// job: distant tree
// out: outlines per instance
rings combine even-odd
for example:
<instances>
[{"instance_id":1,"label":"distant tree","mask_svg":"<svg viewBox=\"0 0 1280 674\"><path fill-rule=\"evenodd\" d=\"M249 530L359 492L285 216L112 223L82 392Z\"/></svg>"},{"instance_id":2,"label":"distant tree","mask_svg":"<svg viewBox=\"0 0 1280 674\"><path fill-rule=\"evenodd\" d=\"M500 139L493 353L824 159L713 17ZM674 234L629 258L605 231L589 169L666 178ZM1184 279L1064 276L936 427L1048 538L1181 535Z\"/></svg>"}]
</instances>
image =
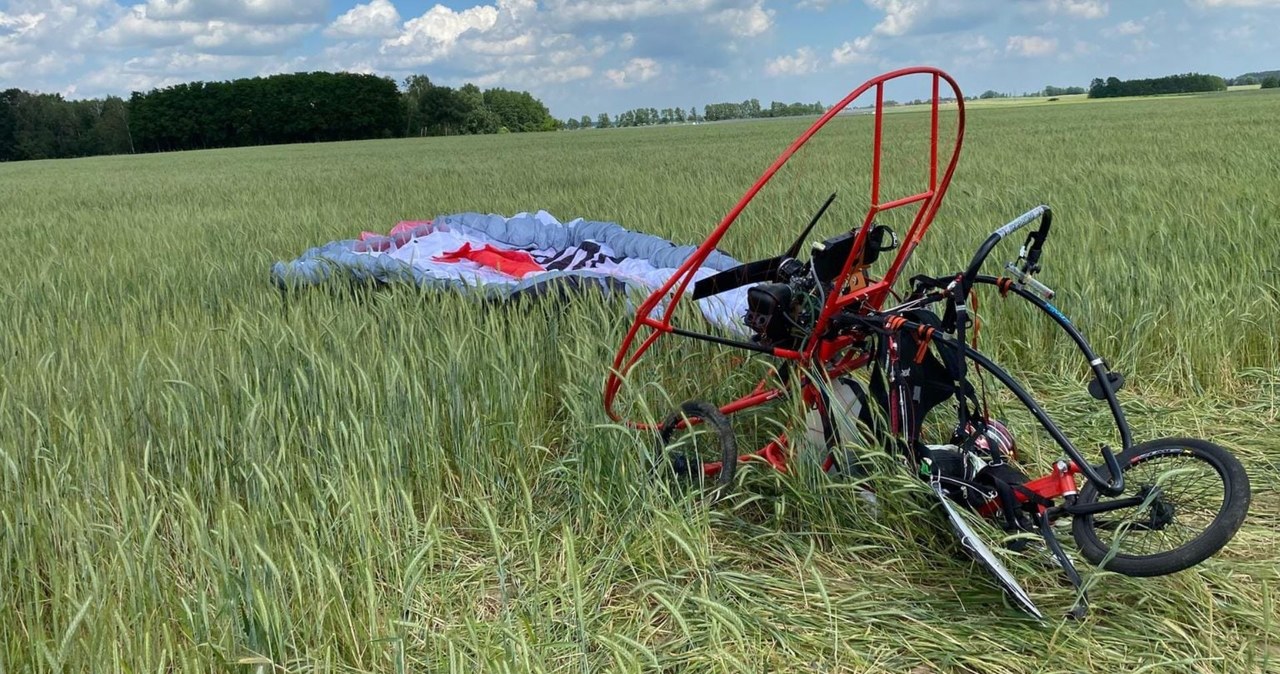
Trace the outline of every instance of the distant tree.
<instances>
[{"instance_id":1,"label":"distant tree","mask_svg":"<svg viewBox=\"0 0 1280 674\"><path fill-rule=\"evenodd\" d=\"M580 128L590 128L593 124L589 115L583 115L580 120Z\"/></svg>"},{"instance_id":2,"label":"distant tree","mask_svg":"<svg viewBox=\"0 0 1280 674\"><path fill-rule=\"evenodd\" d=\"M600 113L598 117L596 127L601 129L608 128L612 126L608 113Z\"/></svg>"},{"instance_id":3,"label":"distant tree","mask_svg":"<svg viewBox=\"0 0 1280 674\"><path fill-rule=\"evenodd\" d=\"M19 159L17 152L17 139L16 135L17 127L16 108L23 92L15 88L0 92L0 161L9 161Z\"/></svg>"},{"instance_id":4,"label":"distant tree","mask_svg":"<svg viewBox=\"0 0 1280 674\"><path fill-rule=\"evenodd\" d=\"M462 126L464 134L487 134L496 133L501 125L498 116L486 106L482 92L475 84L467 83L458 89L458 96L462 105L466 110Z\"/></svg>"},{"instance_id":5,"label":"distant tree","mask_svg":"<svg viewBox=\"0 0 1280 674\"><path fill-rule=\"evenodd\" d=\"M979 99L992 99L1002 97L1002 93L992 90L988 90L980 94Z\"/></svg>"},{"instance_id":6,"label":"distant tree","mask_svg":"<svg viewBox=\"0 0 1280 674\"><path fill-rule=\"evenodd\" d=\"M132 153L134 150L128 122L128 110L127 103L121 98L114 96L110 96L102 102L99 114L93 124L92 133L98 154L115 154Z\"/></svg>"},{"instance_id":7,"label":"distant tree","mask_svg":"<svg viewBox=\"0 0 1280 674\"><path fill-rule=\"evenodd\" d=\"M418 74L406 77L403 83L403 97L405 105L405 136L423 135L424 131L421 118L420 107L421 97L433 86L427 76Z\"/></svg>"},{"instance_id":8,"label":"distant tree","mask_svg":"<svg viewBox=\"0 0 1280 674\"><path fill-rule=\"evenodd\" d=\"M1280 77L1272 76L1265 79L1261 82L1261 88L1266 89L1276 88L1280 88Z\"/></svg>"},{"instance_id":9,"label":"distant tree","mask_svg":"<svg viewBox=\"0 0 1280 674\"><path fill-rule=\"evenodd\" d=\"M1244 74L1232 80L1228 80L1228 84L1236 85L1243 84L1260 84L1270 77L1276 77L1280 78L1280 70L1270 70L1268 71L1257 71Z\"/></svg>"},{"instance_id":10,"label":"distant tree","mask_svg":"<svg viewBox=\"0 0 1280 674\"><path fill-rule=\"evenodd\" d=\"M1054 97L1067 95L1082 94L1087 92L1083 87L1068 87L1046 86L1038 95L1049 97Z\"/></svg>"},{"instance_id":11,"label":"distant tree","mask_svg":"<svg viewBox=\"0 0 1280 674\"><path fill-rule=\"evenodd\" d=\"M511 91L500 88L493 88L484 91L483 98L485 106L494 112L501 121L502 126L513 132L549 131L556 129L556 121L544 104L526 91Z\"/></svg>"},{"instance_id":12,"label":"distant tree","mask_svg":"<svg viewBox=\"0 0 1280 674\"><path fill-rule=\"evenodd\" d=\"M394 81L372 75L316 72L271 76L212 83L192 82L143 93L135 92L129 102L129 120L134 146L140 151L174 150L245 145L363 139L394 136L406 133L406 104Z\"/></svg>"},{"instance_id":13,"label":"distant tree","mask_svg":"<svg viewBox=\"0 0 1280 674\"><path fill-rule=\"evenodd\" d=\"M432 86L419 98L419 112L425 135L455 135L463 133L471 109L467 100L458 91L446 86Z\"/></svg>"},{"instance_id":14,"label":"distant tree","mask_svg":"<svg viewBox=\"0 0 1280 674\"><path fill-rule=\"evenodd\" d=\"M1224 91L1227 87L1226 80L1217 76L1194 73L1189 73L1150 79L1142 79L1122 81L1112 76L1105 80L1097 79L1093 80L1088 93L1089 98L1098 98L1155 95L1212 91Z\"/></svg>"}]
</instances>

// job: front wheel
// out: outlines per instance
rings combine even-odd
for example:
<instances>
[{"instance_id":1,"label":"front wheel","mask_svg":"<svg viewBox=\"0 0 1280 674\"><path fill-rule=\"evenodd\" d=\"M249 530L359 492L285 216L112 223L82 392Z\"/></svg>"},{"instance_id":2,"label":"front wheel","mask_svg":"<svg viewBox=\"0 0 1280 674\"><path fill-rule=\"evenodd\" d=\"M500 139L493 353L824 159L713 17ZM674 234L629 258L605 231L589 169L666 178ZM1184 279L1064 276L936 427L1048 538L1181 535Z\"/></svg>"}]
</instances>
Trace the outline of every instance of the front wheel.
<instances>
[{"instance_id":1,"label":"front wheel","mask_svg":"<svg viewBox=\"0 0 1280 674\"><path fill-rule=\"evenodd\" d=\"M691 400L683 403L678 411L670 415L659 428L659 443L660 459L675 476L691 480L703 486L712 488L714 498L724 495L732 486L736 472L738 458L736 442L731 422L714 404L705 401ZM692 420L700 420L702 424L692 425Z\"/></svg>"},{"instance_id":2,"label":"front wheel","mask_svg":"<svg viewBox=\"0 0 1280 674\"><path fill-rule=\"evenodd\" d=\"M1091 515L1076 515L1071 532L1084 557L1097 566L1129 576L1147 577L1176 573L1202 562L1223 548L1243 524L1251 497L1248 477L1239 460L1224 448L1199 439L1164 438L1137 445L1117 456L1125 477L1125 492L1115 501L1141 499L1141 503ZM1099 503L1099 493L1092 483L1085 483L1076 502L1081 506Z\"/></svg>"}]
</instances>

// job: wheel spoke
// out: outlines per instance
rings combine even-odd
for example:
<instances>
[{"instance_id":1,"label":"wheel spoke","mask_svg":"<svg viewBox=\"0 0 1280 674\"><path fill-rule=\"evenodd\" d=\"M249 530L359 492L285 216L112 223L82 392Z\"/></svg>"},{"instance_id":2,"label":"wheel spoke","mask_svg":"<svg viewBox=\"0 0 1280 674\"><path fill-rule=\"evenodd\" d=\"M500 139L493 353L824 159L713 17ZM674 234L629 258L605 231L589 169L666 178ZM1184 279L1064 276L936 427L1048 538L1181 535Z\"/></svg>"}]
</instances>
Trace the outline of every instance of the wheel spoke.
<instances>
[{"instance_id":1,"label":"wheel spoke","mask_svg":"<svg viewBox=\"0 0 1280 674\"><path fill-rule=\"evenodd\" d=\"M1155 456L1131 468L1126 475L1126 481L1135 487L1135 494L1149 488L1159 489L1157 494L1145 504L1094 515L1094 528L1100 534L1107 532L1099 541L1107 548L1118 548L1118 554L1129 556L1144 556L1163 553L1182 546L1197 538L1216 518L1225 501L1224 485L1216 470L1199 457L1179 455Z\"/></svg>"}]
</instances>

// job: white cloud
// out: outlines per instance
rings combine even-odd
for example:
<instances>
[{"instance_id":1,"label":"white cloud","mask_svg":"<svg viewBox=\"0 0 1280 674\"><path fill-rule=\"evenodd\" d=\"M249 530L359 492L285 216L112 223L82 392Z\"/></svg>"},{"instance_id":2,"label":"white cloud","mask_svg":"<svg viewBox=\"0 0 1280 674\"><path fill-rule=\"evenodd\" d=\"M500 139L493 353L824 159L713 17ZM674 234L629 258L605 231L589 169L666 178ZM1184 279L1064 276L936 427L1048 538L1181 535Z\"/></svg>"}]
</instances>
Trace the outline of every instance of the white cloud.
<instances>
[{"instance_id":1,"label":"white cloud","mask_svg":"<svg viewBox=\"0 0 1280 674\"><path fill-rule=\"evenodd\" d=\"M0 13L0 76L9 81L4 86L21 86L26 82L56 78L62 80L50 88L41 86L41 90L67 90L70 83L66 78L71 73L83 70L80 66L97 46L100 20L104 13L121 11L119 7L107 0L11 0Z\"/></svg>"},{"instance_id":2,"label":"white cloud","mask_svg":"<svg viewBox=\"0 0 1280 674\"><path fill-rule=\"evenodd\" d=\"M832 51L831 58L836 64L843 65L851 63L869 62L874 59L871 53L873 42L873 36L863 36L844 43Z\"/></svg>"},{"instance_id":3,"label":"white cloud","mask_svg":"<svg viewBox=\"0 0 1280 674\"><path fill-rule=\"evenodd\" d=\"M467 46L470 51L479 54L498 56L531 55L533 51L534 41L532 34L525 34L506 39L484 40L479 39L467 42ZM550 60L563 59L566 52L558 52L551 54Z\"/></svg>"},{"instance_id":4,"label":"white cloud","mask_svg":"<svg viewBox=\"0 0 1280 674\"><path fill-rule=\"evenodd\" d=\"M952 50L951 58L956 68L977 68L989 66L1001 53L1001 49L986 36L982 34L965 34L958 37L956 41L950 43L948 47ZM957 46L960 53L953 53Z\"/></svg>"},{"instance_id":5,"label":"white cloud","mask_svg":"<svg viewBox=\"0 0 1280 674\"><path fill-rule=\"evenodd\" d=\"M1188 0L1188 4L1204 8L1280 8L1280 0Z\"/></svg>"},{"instance_id":6,"label":"white cloud","mask_svg":"<svg viewBox=\"0 0 1280 674\"><path fill-rule=\"evenodd\" d=\"M866 0L867 4L873 8L883 11L885 16L873 29L874 33L890 36L899 36L907 33L916 22L926 14L932 3L928 0Z\"/></svg>"},{"instance_id":7,"label":"white cloud","mask_svg":"<svg viewBox=\"0 0 1280 674\"><path fill-rule=\"evenodd\" d=\"M188 45L198 52L206 52L240 54L274 52L296 43L316 28L318 24L306 23L292 23L284 24L267 22L249 23L219 19L204 20L158 19L149 5L135 5L102 33L101 38L106 44L121 48L158 47Z\"/></svg>"},{"instance_id":8,"label":"white cloud","mask_svg":"<svg viewBox=\"0 0 1280 674\"><path fill-rule=\"evenodd\" d=\"M1009 13L1012 5L1018 5L1007 0L863 0L868 7L883 14L872 30L872 34L893 37L897 37L912 34L939 34L960 32L996 20L1001 16Z\"/></svg>"},{"instance_id":9,"label":"white cloud","mask_svg":"<svg viewBox=\"0 0 1280 674\"><path fill-rule=\"evenodd\" d=\"M1241 43L1247 43L1255 38L1255 31L1253 26L1245 25L1235 25L1227 28L1219 28L1214 30L1213 34L1215 38L1221 41L1229 41Z\"/></svg>"},{"instance_id":10,"label":"white cloud","mask_svg":"<svg viewBox=\"0 0 1280 674\"><path fill-rule=\"evenodd\" d=\"M1064 13L1077 18L1086 19L1097 19L1106 16L1109 11L1109 4L1104 0L1050 0L1049 7L1051 11Z\"/></svg>"},{"instance_id":11,"label":"white cloud","mask_svg":"<svg viewBox=\"0 0 1280 674\"><path fill-rule=\"evenodd\" d=\"M274 69L373 72L399 79L410 73L429 73L433 80L455 85L466 82L528 90L548 100L584 100L604 108L615 100L644 104L685 89L711 96L770 95L753 76L775 76L769 90L790 91L786 76L823 73L832 65L865 64L870 68L910 62L948 62L980 79L1024 57L1057 59L1088 76L1111 60L1129 59L1152 67L1183 46L1158 37L1180 25L1199 32L1224 60L1237 56L1236 64L1265 51L1265 7L1280 8L1280 0L1180 0L1141 15L1110 15L1109 0L858 0L829 0L473 0L469 3L349 0L339 5L328 0L0 0L0 76L6 86L98 96L187 81L269 74ZM790 35L779 25L797 8L810 20L837 20L836 9L870 11L869 27L829 42L811 34ZM997 31L1008 24L1021 26L1015 35ZM1243 38L1244 26L1257 26L1253 37Z\"/></svg>"},{"instance_id":12,"label":"white cloud","mask_svg":"<svg viewBox=\"0 0 1280 674\"><path fill-rule=\"evenodd\" d=\"M818 69L819 63L813 50L807 47L802 47L792 54L780 56L767 62L765 68L765 73L770 76L804 75L814 72Z\"/></svg>"},{"instance_id":13,"label":"white cloud","mask_svg":"<svg viewBox=\"0 0 1280 674\"><path fill-rule=\"evenodd\" d=\"M482 88L514 83L519 83L523 87L534 85L562 84L588 78L595 73L591 67L583 65L577 65L565 68L549 67L501 70L485 74L475 79L474 83Z\"/></svg>"},{"instance_id":14,"label":"white cloud","mask_svg":"<svg viewBox=\"0 0 1280 674\"><path fill-rule=\"evenodd\" d=\"M1028 57L1036 57L1050 55L1056 51L1059 42L1054 38L1047 38L1040 36L1027 36L1015 35L1009 37L1006 44L1006 52Z\"/></svg>"},{"instance_id":15,"label":"white cloud","mask_svg":"<svg viewBox=\"0 0 1280 674\"><path fill-rule=\"evenodd\" d=\"M251 66L255 60L248 57L228 55L217 55L183 52L169 50L160 53L129 59L122 65L125 72L161 74L185 74L211 70L222 71L240 69Z\"/></svg>"},{"instance_id":16,"label":"white cloud","mask_svg":"<svg viewBox=\"0 0 1280 674\"><path fill-rule=\"evenodd\" d=\"M688 14L702 14L715 7L718 3L714 0L622 0L611 2L603 2L596 0L549 0L545 3L549 11L564 20L571 22L622 22L655 17Z\"/></svg>"},{"instance_id":17,"label":"white cloud","mask_svg":"<svg viewBox=\"0 0 1280 674\"><path fill-rule=\"evenodd\" d=\"M763 8L763 0L757 0L751 5L744 8L733 8L725 9L711 16L710 21L720 26L733 35L743 37L754 37L764 33L772 26L775 12L771 9L767 10Z\"/></svg>"},{"instance_id":18,"label":"white cloud","mask_svg":"<svg viewBox=\"0 0 1280 674\"><path fill-rule=\"evenodd\" d=\"M326 36L341 38L393 38L398 32L401 20L398 10L390 0L373 0L366 4L358 4L335 19L325 31Z\"/></svg>"},{"instance_id":19,"label":"white cloud","mask_svg":"<svg viewBox=\"0 0 1280 674\"><path fill-rule=\"evenodd\" d=\"M43 13L36 14L32 13L14 14L10 15L0 10L0 30L8 34L3 37L7 38L15 36L20 37L29 32L47 16Z\"/></svg>"},{"instance_id":20,"label":"white cloud","mask_svg":"<svg viewBox=\"0 0 1280 674\"><path fill-rule=\"evenodd\" d=\"M1142 23L1131 20L1127 20L1103 32L1108 35L1128 36L1140 34L1146 29Z\"/></svg>"},{"instance_id":21,"label":"white cloud","mask_svg":"<svg viewBox=\"0 0 1280 674\"><path fill-rule=\"evenodd\" d=\"M651 58L633 58L626 63L623 68L606 70L604 74L607 80L616 88L627 88L653 79L661 73L661 65Z\"/></svg>"},{"instance_id":22,"label":"white cloud","mask_svg":"<svg viewBox=\"0 0 1280 674\"><path fill-rule=\"evenodd\" d=\"M144 5L137 5L101 34L104 40L109 45L134 47L143 46L164 46L182 44L204 31L206 24L202 22L188 21L159 21L151 19Z\"/></svg>"},{"instance_id":23,"label":"white cloud","mask_svg":"<svg viewBox=\"0 0 1280 674\"><path fill-rule=\"evenodd\" d=\"M435 5L424 14L407 22L399 35L383 42L382 51L402 55L401 63L408 66L429 64L449 54L461 36L470 32L487 32L497 24L499 12L493 5L481 5L458 12L442 5Z\"/></svg>"},{"instance_id":24,"label":"white cloud","mask_svg":"<svg viewBox=\"0 0 1280 674\"><path fill-rule=\"evenodd\" d=\"M989 39L983 35L978 35L971 41L967 42L961 46L961 50L970 52L981 51L986 51L991 49L993 45Z\"/></svg>"},{"instance_id":25,"label":"white cloud","mask_svg":"<svg viewBox=\"0 0 1280 674\"><path fill-rule=\"evenodd\" d=\"M329 5L328 0L148 0L144 7L148 16L158 20L181 20L202 21L219 20L243 23L315 23L323 20Z\"/></svg>"},{"instance_id":26,"label":"white cloud","mask_svg":"<svg viewBox=\"0 0 1280 674\"><path fill-rule=\"evenodd\" d=\"M78 89L85 89L91 92L106 92L127 97L128 92L149 90L196 80L210 81L242 76L267 75L287 70L274 62L265 62L257 56L203 54L169 49L162 49L143 56L105 63L102 68L86 73L80 80Z\"/></svg>"},{"instance_id":27,"label":"white cloud","mask_svg":"<svg viewBox=\"0 0 1280 674\"><path fill-rule=\"evenodd\" d=\"M250 26L220 21L210 21L201 33L192 38L192 45L202 52L238 54L274 52L299 40L306 34L315 29L315 25L301 24Z\"/></svg>"}]
</instances>

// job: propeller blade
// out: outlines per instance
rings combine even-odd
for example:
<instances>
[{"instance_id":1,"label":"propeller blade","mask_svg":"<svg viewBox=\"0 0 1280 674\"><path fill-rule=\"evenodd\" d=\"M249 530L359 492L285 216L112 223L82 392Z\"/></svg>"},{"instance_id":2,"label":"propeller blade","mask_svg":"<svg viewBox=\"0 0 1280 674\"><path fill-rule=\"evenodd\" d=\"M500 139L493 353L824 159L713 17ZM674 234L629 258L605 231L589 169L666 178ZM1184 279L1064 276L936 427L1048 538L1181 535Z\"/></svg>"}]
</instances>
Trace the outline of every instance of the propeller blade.
<instances>
[{"instance_id":1,"label":"propeller blade","mask_svg":"<svg viewBox=\"0 0 1280 674\"><path fill-rule=\"evenodd\" d=\"M774 277L785 258L781 257L776 257L747 263L737 266L700 280L695 283L692 298L697 300L724 292L728 290L752 283L767 281Z\"/></svg>"},{"instance_id":2,"label":"propeller blade","mask_svg":"<svg viewBox=\"0 0 1280 674\"><path fill-rule=\"evenodd\" d=\"M820 219L837 197L837 193L832 193L815 214L800 235L791 246L782 256L746 263L703 279L695 283L692 298L696 300L715 295L744 285L772 280L785 260L795 259L804 241Z\"/></svg>"},{"instance_id":3,"label":"propeller blade","mask_svg":"<svg viewBox=\"0 0 1280 674\"><path fill-rule=\"evenodd\" d=\"M782 257L787 258L795 258L798 254L803 243L817 223L837 197L837 193L832 193L812 218L806 227L788 250L784 253Z\"/></svg>"}]
</instances>

